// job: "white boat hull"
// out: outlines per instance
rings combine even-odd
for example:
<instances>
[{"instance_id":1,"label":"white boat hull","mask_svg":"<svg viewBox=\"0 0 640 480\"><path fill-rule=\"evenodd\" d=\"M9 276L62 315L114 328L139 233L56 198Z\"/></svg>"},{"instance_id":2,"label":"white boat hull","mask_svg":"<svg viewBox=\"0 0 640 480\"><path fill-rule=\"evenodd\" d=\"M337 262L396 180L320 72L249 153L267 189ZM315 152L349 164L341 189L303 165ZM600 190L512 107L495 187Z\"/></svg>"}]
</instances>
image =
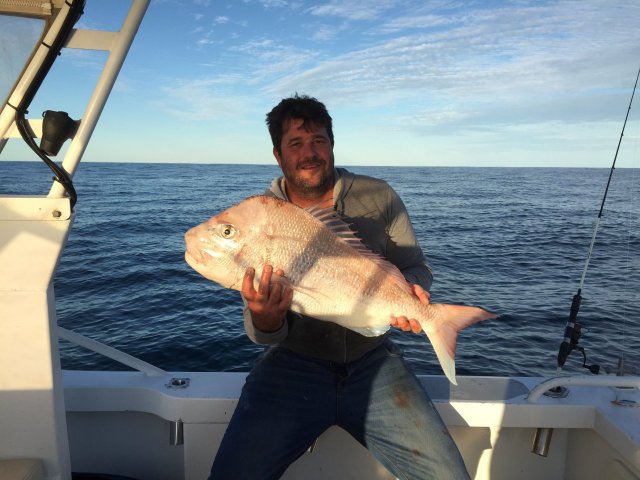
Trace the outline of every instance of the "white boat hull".
<instances>
[{"instance_id":1,"label":"white boat hull","mask_svg":"<svg viewBox=\"0 0 640 480\"><path fill-rule=\"evenodd\" d=\"M477 480L495 479L640 480L640 439L638 435L640 408L615 406L616 390L611 387L571 387L567 398L555 399L544 396L534 404L527 400L529 392L542 378L460 377L458 388L448 384L445 377L421 377L462 453L471 477ZM174 373L167 376L150 377L138 372L65 372L63 376L72 466L72 471L99 472L152 480L203 479L207 477L213 457L235 407L245 376L239 373ZM368 451L339 428L333 427L321 436L312 450L291 466L283 479L394 479ZM531 453L532 442L537 428L552 428L553 432L547 458ZM170 445L171 429L178 425L182 421L183 444ZM171 378L190 379L186 388L169 388Z\"/></svg>"}]
</instances>

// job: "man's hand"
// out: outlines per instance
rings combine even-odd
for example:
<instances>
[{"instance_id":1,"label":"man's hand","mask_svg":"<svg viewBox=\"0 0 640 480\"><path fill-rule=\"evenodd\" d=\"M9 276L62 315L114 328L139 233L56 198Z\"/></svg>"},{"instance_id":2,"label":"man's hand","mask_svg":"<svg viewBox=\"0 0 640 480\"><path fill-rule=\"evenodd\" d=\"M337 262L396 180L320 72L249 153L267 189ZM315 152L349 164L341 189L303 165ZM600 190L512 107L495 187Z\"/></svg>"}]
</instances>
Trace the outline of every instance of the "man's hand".
<instances>
[{"instance_id":1,"label":"man's hand","mask_svg":"<svg viewBox=\"0 0 640 480\"><path fill-rule=\"evenodd\" d=\"M404 316L396 317L392 316L390 322L391 326L397 327L404 331L411 331L417 334L421 332L422 328L418 320L414 319L409 319ZM413 292L423 304L429 305L430 293L417 284L413 284L412 287Z\"/></svg>"},{"instance_id":2,"label":"man's hand","mask_svg":"<svg viewBox=\"0 0 640 480\"><path fill-rule=\"evenodd\" d=\"M272 283L273 267L267 264L263 269L257 291L254 287L255 269L248 268L243 279L241 292L249 308L254 326L259 330L265 332L274 332L281 328L284 322L285 315L293 298L293 290L284 279L284 273L281 269L275 272L276 277Z\"/></svg>"}]
</instances>

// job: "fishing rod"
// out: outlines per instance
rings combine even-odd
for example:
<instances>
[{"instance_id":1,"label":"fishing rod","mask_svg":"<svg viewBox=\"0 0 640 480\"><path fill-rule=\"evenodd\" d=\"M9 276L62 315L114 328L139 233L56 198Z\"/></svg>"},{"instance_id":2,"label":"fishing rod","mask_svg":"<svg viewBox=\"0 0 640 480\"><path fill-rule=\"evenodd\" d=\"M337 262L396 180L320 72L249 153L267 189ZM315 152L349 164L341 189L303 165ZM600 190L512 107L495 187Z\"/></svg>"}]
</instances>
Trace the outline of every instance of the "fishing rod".
<instances>
[{"instance_id":1,"label":"fishing rod","mask_svg":"<svg viewBox=\"0 0 640 480\"><path fill-rule=\"evenodd\" d=\"M573 350L577 350L581 352L583 356L583 367L589 369L591 373L598 374L600 367L597 365L586 365L586 354L584 348L578 345L582 327L577 318L582 298L581 293L588 269L594 246L600 221L603 215L604 207L617 159L618 154L631 108L634 96L640 76L640 68L636 77L631 97L616 150L598 215L596 221L584 268L577 292L573 297L570 312L569 319L565 328L564 337L559 349L557 360L558 367L559 369L563 367L569 355Z\"/></svg>"}]
</instances>

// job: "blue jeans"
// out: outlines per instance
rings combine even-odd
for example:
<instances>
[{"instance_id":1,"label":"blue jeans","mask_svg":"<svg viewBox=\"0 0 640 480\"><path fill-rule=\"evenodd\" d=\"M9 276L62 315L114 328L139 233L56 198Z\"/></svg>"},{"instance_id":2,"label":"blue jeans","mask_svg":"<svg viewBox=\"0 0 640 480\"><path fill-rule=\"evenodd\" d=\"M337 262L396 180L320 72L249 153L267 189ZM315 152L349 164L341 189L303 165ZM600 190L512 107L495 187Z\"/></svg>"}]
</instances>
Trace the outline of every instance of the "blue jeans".
<instances>
[{"instance_id":1,"label":"blue jeans","mask_svg":"<svg viewBox=\"0 0 640 480\"><path fill-rule=\"evenodd\" d=\"M209 480L257 480L278 479L293 462L304 453L320 434L334 424L342 427L371 452L390 472L400 479L426 480L469 479L461 455L421 384L406 366L399 349L388 339L384 344L353 363L339 364L302 356L280 347L271 347L258 359L243 388L240 399L214 461Z\"/></svg>"}]
</instances>

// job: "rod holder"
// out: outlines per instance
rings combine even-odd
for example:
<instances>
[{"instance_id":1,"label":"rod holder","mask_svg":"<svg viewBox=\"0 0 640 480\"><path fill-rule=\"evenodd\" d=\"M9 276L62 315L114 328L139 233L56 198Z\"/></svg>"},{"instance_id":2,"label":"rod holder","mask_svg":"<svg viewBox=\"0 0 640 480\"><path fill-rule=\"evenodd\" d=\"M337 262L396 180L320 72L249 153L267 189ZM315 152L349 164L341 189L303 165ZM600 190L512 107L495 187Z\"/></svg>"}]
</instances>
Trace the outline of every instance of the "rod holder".
<instances>
[{"instance_id":1,"label":"rod holder","mask_svg":"<svg viewBox=\"0 0 640 480\"><path fill-rule=\"evenodd\" d=\"M170 421L169 425L170 427L170 437L169 441L171 446L183 445L184 441L183 421L180 419L176 421Z\"/></svg>"},{"instance_id":2,"label":"rod holder","mask_svg":"<svg viewBox=\"0 0 640 480\"><path fill-rule=\"evenodd\" d=\"M552 436L553 432L553 428L537 428L534 437L531 452L535 454L543 457L547 457Z\"/></svg>"},{"instance_id":3,"label":"rod holder","mask_svg":"<svg viewBox=\"0 0 640 480\"><path fill-rule=\"evenodd\" d=\"M56 156L59 152L64 142L74 136L78 128L80 122L70 118L67 112L47 110L43 113L42 136L40 144L40 149L46 154L50 156Z\"/></svg>"}]
</instances>

